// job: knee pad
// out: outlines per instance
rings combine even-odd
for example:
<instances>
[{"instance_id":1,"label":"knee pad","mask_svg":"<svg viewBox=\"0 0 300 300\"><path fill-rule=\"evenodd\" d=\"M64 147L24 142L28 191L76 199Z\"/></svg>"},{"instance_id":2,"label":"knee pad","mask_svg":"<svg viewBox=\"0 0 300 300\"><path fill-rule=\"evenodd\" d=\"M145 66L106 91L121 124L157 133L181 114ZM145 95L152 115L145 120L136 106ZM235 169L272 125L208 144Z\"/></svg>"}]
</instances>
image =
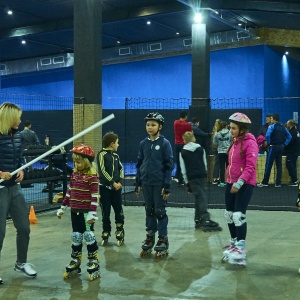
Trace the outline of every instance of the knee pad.
<instances>
[{"instance_id":1,"label":"knee pad","mask_svg":"<svg viewBox=\"0 0 300 300\"><path fill-rule=\"evenodd\" d=\"M233 218L233 213L234 212L230 211L225 210L224 217L225 215L225 220L228 224L232 224L234 223Z\"/></svg>"},{"instance_id":2,"label":"knee pad","mask_svg":"<svg viewBox=\"0 0 300 300\"><path fill-rule=\"evenodd\" d=\"M167 217L165 208L160 208L155 210L155 215L157 219L158 220L162 220Z\"/></svg>"},{"instance_id":3,"label":"knee pad","mask_svg":"<svg viewBox=\"0 0 300 300\"><path fill-rule=\"evenodd\" d=\"M242 226L246 221L246 215L239 211L240 212L234 212L233 215L233 221L236 227Z\"/></svg>"},{"instance_id":4,"label":"knee pad","mask_svg":"<svg viewBox=\"0 0 300 300\"><path fill-rule=\"evenodd\" d=\"M95 236L93 231L85 231L83 235L87 245L91 245L92 244L96 241Z\"/></svg>"},{"instance_id":5,"label":"knee pad","mask_svg":"<svg viewBox=\"0 0 300 300\"><path fill-rule=\"evenodd\" d=\"M74 246L78 246L82 244L82 242L83 238L81 233L77 232L72 232L71 237L72 243Z\"/></svg>"},{"instance_id":6,"label":"knee pad","mask_svg":"<svg viewBox=\"0 0 300 300\"><path fill-rule=\"evenodd\" d=\"M146 206L148 205L145 206L146 216L150 216L150 217L154 215L154 211L153 206Z\"/></svg>"}]
</instances>

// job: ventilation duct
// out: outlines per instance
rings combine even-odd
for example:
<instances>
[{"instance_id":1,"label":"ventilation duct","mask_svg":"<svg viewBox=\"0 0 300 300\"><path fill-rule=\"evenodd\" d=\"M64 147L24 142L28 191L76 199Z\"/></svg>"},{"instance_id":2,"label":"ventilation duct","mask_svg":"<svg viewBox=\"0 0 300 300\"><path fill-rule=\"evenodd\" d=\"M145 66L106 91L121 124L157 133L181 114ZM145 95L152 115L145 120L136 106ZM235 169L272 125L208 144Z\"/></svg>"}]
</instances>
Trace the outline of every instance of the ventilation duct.
<instances>
[{"instance_id":1,"label":"ventilation duct","mask_svg":"<svg viewBox=\"0 0 300 300\"><path fill-rule=\"evenodd\" d=\"M119 47L107 48L102 50L102 63L106 64L131 60L131 61L141 59L143 56L148 57L160 55L162 57L172 53L185 53L189 52L192 45L192 37L181 37L183 38L178 38L154 42L148 43L137 44L124 47ZM8 75L31 72L48 70L73 66L74 64L74 53L65 53L65 54L43 57L26 59L14 61L4 62L0 64L0 75ZM253 39L252 35L243 31L231 30L233 31L228 31L210 34L210 46L225 46L233 43L237 44L241 42L245 45L244 41Z\"/></svg>"}]
</instances>

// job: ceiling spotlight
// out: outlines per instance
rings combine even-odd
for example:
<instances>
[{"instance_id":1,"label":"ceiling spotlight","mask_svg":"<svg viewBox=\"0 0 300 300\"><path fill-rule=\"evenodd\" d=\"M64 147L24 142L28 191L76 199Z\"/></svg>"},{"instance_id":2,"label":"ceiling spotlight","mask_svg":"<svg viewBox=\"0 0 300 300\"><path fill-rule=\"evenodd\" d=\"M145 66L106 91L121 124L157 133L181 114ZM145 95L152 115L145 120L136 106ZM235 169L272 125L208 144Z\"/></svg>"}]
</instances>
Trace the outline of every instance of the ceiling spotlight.
<instances>
[{"instance_id":1,"label":"ceiling spotlight","mask_svg":"<svg viewBox=\"0 0 300 300\"><path fill-rule=\"evenodd\" d=\"M23 40L21 42L23 45L27 43L25 42L27 41Z\"/></svg>"},{"instance_id":2,"label":"ceiling spotlight","mask_svg":"<svg viewBox=\"0 0 300 300\"><path fill-rule=\"evenodd\" d=\"M287 51L286 50L285 55L288 55L290 53Z\"/></svg>"},{"instance_id":3,"label":"ceiling spotlight","mask_svg":"<svg viewBox=\"0 0 300 300\"><path fill-rule=\"evenodd\" d=\"M176 35L179 35L181 33L177 32L176 31Z\"/></svg>"},{"instance_id":4,"label":"ceiling spotlight","mask_svg":"<svg viewBox=\"0 0 300 300\"><path fill-rule=\"evenodd\" d=\"M194 17L194 21L197 23L201 23L202 19L202 17L201 13L197 12Z\"/></svg>"},{"instance_id":5,"label":"ceiling spotlight","mask_svg":"<svg viewBox=\"0 0 300 300\"><path fill-rule=\"evenodd\" d=\"M117 44L120 44L120 41L117 41Z\"/></svg>"},{"instance_id":6,"label":"ceiling spotlight","mask_svg":"<svg viewBox=\"0 0 300 300\"><path fill-rule=\"evenodd\" d=\"M147 25L150 25L151 23L151 21L147 21Z\"/></svg>"},{"instance_id":7,"label":"ceiling spotlight","mask_svg":"<svg viewBox=\"0 0 300 300\"><path fill-rule=\"evenodd\" d=\"M10 15L14 14L13 13L13 11L11 10L7 10L7 14Z\"/></svg>"},{"instance_id":8,"label":"ceiling spotlight","mask_svg":"<svg viewBox=\"0 0 300 300\"><path fill-rule=\"evenodd\" d=\"M242 23L239 23L238 26L242 26Z\"/></svg>"}]
</instances>

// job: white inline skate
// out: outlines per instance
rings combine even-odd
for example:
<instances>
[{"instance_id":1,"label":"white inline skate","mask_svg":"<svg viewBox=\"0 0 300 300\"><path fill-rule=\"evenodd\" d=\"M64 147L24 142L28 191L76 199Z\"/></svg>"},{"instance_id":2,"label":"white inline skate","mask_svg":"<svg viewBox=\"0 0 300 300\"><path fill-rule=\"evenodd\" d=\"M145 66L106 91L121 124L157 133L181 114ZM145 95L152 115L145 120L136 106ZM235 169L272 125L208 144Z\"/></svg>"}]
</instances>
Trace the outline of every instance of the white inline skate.
<instances>
[{"instance_id":1,"label":"white inline skate","mask_svg":"<svg viewBox=\"0 0 300 300\"><path fill-rule=\"evenodd\" d=\"M235 265L246 266L247 262L246 252L245 245L245 241L243 240L239 240L241 241L236 242L235 247L228 255L228 263Z\"/></svg>"}]
</instances>

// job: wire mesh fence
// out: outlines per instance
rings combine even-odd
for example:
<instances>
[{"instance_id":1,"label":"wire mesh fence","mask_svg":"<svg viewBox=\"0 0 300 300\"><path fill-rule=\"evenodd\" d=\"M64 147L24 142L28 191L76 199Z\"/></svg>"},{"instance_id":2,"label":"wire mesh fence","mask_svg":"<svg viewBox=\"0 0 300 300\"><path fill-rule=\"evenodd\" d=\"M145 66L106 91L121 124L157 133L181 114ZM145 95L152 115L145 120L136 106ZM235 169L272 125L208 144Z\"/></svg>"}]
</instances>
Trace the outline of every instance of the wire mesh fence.
<instances>
[{"instance_id":1,"label":"wire mesh fence","mask_svg":"<svg viewBox=\"0 0 300 300\"><path fill-rule=\"evenodd\" d=\"M105 109L99 109L92 105L87 105L84 98L65 97L38 95L24 95L0 93L0 104L4 102L12 102L20 106L23 110L22 121L29 119L32 123L32 129L38 134L41 144L45 144L46 136L50 139L50 145L58 145L77 133L88 127L93 121L97 121L113 112L116 118L103 125L101 132L91 138L96 140L95 144L96 150L100 150L102 132L113 131L118 134L120 146L118 152L122 161L125 171L123 198L125 205L143 205L143 197L137 199L134 192L134 180L136 171L135 167L139 142L147 136L144 119L147 113L157 111L163 115L165 121L162 133L174 147L174 137L173 122L179 118L180 111L188 110L188 122L194 117L200 117L200 129L207 133L211 133L216 119L221 119L227 121L229 116L237 111L247 114L252 121L251 132L257 137L260 128L265 122L265 115L275 113L280 114L280 122L285 123L290 119L294 119L297 123L300 106L300 97L252 98L193 99L189 98L126 98L122 99L108 98L99 99L99 103L105 103ZM255 189L249 208L267 210L295 210L294 206L298 191L297 187L288 185L291 179L286 167L286 159L283 155L282 163L283 171L281 188L275 188L276 166L273 167L268 187ZM211 147L211 137L201 139L200 144L206 149L208 165L208 199L210 208L224 208L224 189L213 183L213 170L215 158L215 153ZM37 206L37 211L55 207L50 202L48 193L43 191L48 183L33 184L33 187L24 189L28 205L33 204ZM187 193L184 186L178 186L175 177L171 185L171 194L167 205L181 207L193 207L194 203L193 196ZM258 157L257 170L257 182L261 182L265 168L266 156L262 154ZM73 145L66 145L68 167L72 168L72 160L69 151ZM114 107L114 102L123 102L124 109L110 109L106 107ZM46 167L47 162L35 163L34 168L39 169ZM90 138L83 137L79 142L88 143L93 142ZM58 184L54 190L54 194L62 190ZM300 176L299 169L297 165L298 180ZM23 129L22 123L19 129ZM176 165L173 174L175 175Z\"/></svg>"}]
</instances>

